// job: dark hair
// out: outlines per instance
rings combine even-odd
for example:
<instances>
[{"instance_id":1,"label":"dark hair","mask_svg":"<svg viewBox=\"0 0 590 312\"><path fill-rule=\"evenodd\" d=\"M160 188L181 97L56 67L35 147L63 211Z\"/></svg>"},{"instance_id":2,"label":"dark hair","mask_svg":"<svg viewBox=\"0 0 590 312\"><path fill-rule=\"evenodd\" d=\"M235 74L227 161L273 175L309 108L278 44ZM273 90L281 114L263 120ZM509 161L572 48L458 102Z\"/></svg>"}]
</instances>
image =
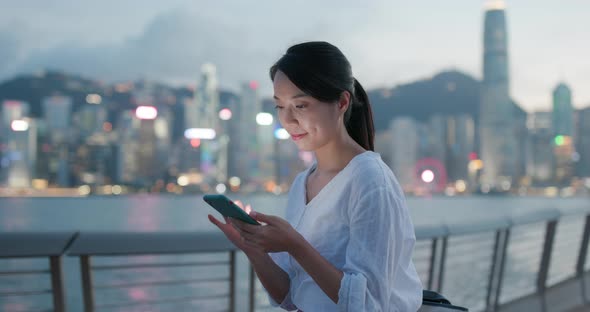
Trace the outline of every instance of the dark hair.
<instances>
[{"instance_id":1,"label":"dark hair","mask_svg":"<svg viewBox=\"0 0 590 312\"><path fill-rule=\"evenodd\" d=\"M289 47L287 51L270 69L270 78L274 81L275 74L279 70L285 74L297 87L310 96L324 102L337 102L345 90L351 94L351 102L344 116L344 121L348 133L363 149L374 151L374 129L372 112L367 94L359 82L353 77L350 63L338 48L326 42L306 42Z\"/></svg>"}]
</instances>

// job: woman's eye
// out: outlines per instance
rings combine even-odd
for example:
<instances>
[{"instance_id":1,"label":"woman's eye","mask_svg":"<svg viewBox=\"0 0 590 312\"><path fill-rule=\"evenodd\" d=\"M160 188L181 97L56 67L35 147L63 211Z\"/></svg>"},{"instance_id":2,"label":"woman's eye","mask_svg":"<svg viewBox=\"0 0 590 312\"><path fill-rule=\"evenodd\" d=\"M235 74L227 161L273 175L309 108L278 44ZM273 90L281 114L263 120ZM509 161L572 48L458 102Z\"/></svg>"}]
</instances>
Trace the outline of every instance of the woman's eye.
<instances>
[{"instance_id":1,"label":"woman's eye","mask_svg":"<svg viewBox=\"0 0 590 312\"><path fill-rule=\"evenodd\" d=\"M277 109L278 110L284 108L282 106L276 105L275 104L275 109Z\"/></svg>"},{"instance_id":2,"label":"woman's eye","mask_svg":"<svg viewBox=\"0 0 590 312\"><path fill-rule=\"evenodd\" d=\"M296 108L301 109L306 107L308 105L304 104L299 104L295 106Z\"/></svg>"}]
</instances>

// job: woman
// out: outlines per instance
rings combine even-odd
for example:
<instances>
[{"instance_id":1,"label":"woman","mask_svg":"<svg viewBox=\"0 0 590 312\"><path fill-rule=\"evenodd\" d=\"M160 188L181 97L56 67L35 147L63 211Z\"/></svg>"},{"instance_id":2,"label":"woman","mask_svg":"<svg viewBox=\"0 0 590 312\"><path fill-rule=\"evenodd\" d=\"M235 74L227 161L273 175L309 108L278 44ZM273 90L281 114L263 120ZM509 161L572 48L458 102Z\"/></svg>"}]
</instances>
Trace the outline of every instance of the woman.
<instances>
[{"instance_id":1,"label":"woman","mask_svg":"<svg viewBox=\"0 0 590 312\"><path fill-rule=\"evenodd\" d=\"M287 52L270 70L279 120L300 150L314 151L316 161L310 168L297 176L290 190L285 219L252 211L250 215L266 225L258 226L231 219L223 223L209 215L210 221L221 229L230 240L247 255L270 298L271 304L288 310L315 311L417 311L422 301L422 287L411 259L415 240L414 231L403 194L392 172L373 150L374 133L372 115L368 97L361 85L353 76L349 62L339 49L327 42L307 42L290 47Z\"/></svg>"}]
</instances>

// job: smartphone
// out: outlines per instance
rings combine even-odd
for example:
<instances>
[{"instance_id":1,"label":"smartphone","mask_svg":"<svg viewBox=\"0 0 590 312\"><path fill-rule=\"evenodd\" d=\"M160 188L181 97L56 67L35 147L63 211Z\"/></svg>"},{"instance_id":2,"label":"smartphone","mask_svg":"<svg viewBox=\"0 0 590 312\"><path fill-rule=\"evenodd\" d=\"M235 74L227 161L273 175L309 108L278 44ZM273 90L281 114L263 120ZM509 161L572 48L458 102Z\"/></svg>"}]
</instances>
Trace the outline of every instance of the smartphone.
<instances>
[{"instance_id":1,"label":"smartphone","mask_svg":"<svg viewBox=\"0 0 590 312\"><path fill-rule=\"evenodd\" d=\"M216 194L208 194L203 196L204 201L206 202L224 216L234 218L250 224L256 225L260 225L260 223L250 216L243 210L232 201L224 195Z\"/></svg>"}]
</instances>

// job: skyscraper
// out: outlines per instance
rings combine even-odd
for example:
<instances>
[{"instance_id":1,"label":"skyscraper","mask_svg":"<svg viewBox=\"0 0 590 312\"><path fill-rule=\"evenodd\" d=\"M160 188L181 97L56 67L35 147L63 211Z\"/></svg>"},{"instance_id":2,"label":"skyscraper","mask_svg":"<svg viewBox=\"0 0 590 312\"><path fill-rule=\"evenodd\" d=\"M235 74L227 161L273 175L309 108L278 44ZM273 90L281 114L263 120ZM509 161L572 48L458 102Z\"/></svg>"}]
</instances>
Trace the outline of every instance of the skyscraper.
<instances>
[{"instance_id":1,"label":"skyscraper","mask_svg":"<svg viewBox=\"0 0 590 312\"><path fill-rule=\"evenodd\" d=\"M484 26L484 33L483 78L481 92L480 121L480 134L481 154L483 162L483 174L480 182L484 185L505 190L509 189L512 184L517 165L517 141L515 135L515 126L513 118L513 104L510 98L509 84L506 19L503 1L489 1L486 6Z\"/></svg>"},{"instance_id":2,"label":"skyscraper","mask_svg":"<svg viewBox=\"0 0 590 312\"><path fill-rule=\"evenodd\" d=\"M406 117L400 117L392 120L390 124L390 129L393 139L391 158L391 167L393 172L396 176L400 184L405 191L413 191L416 182L415 177L415 166L418 159L418 146L419 148L418 126L413 119Z\"/></svg>"},{"instance_id":3,"label":"skyscraper","mask_svg":"<svg viewBox=\"0 0 590 312\"><path fill-rule=\"evenodd\" d=\"M216 73L216 68L213 64L207 63L202 66L201 71L201 79L196 90L195 97L198 115L197 118L198 128L202 128L213 129L219 133L220 127L218 114L219 110L219 94ZM225 177L226 173L218 176L218 169L227 172L226 165L223 164L225 157L219 157L220 147L220 138L219 136L212 140L202 140L199 149L201 154L200 159L200 167L201 171L205 176L206 180L212 183L222 181L217 181L219 177Z\"/></svg>"},{"instance_id":4,"label":"skyscraper","mask_svg":"<svg viewBox=\"0 0 590 312\"><path fill-rule=\"evenodd\" d=\"M2 104L2 121L0 124L0 128L5 128L7 129L11 127L11 123L13 120L20 119L27 117L29 117L29 110L30 108L28 103L26 102L14 100L5 100Z\"/></svg>"},{"instance_id":5,"label":"skyscraper","mask_svg":"<svg viewBox=\"0 0 590 312\"><path fill-rule=\"evenodd\" d=\"M256 181L259 175L258 142L256 116L261 110L261 102L258 93L258 86L257 82L253 81L242 85L240 96L240 111L238 123L239 134L238 143L238 155L240 155L238 161L238 177L245 183Z\"/></svg>"},{"instance_id":6,"label":"skyscraper","mask_svg":"<svg viewBox=\"0 0 590 312\"><path fill-rule=\"evenodd\" d=\"M577 176L584 177L590 177L590 107L588 107L578 111L577 142L576 148L579 155L579 159L577 163Z\"/></svg>"},{"instance_id":7,"label":"skyscraper","mask_svg":"<svg viewBox=\"0 0 590 312\"><path fill-rule=\"evenodd\" d=\"M531 177L533 185L549 185L553 176L554 156L551 152L553 139L552 133L551 116L551 112L534 112L528 116L527 125L529 134L529 138L526 161L527 165L527 175Z\"/></svg>"},{"instance_id":8,"label":"skyscraper","mask_svg":"<svg viewBox=\"0 0 590 312\"><path fill-rule=\"evenodd\" d=\"M559 135L572 137L574 132L574 124L573 120L574 114L574 110L572 105L571 92L570 88L562 82L553 90L553 109L552 122L555 135Z\"/></svg>"},{"instance_id":9,"label":"skyscraper","mask_svg":"<svg viewBox=\"0 0 590 312\"><path fill-rule=\"evenodd\" d=\"M572 105L570 88L561 82L553 91L553 104L552 121L554 138L555 174L554 176L557 183L564 185L568 184L573 174L573 156L575 152L575 148L573 139L574 129L574 121L573 123L574 111Z\"/></svg>"}]
</instances>

